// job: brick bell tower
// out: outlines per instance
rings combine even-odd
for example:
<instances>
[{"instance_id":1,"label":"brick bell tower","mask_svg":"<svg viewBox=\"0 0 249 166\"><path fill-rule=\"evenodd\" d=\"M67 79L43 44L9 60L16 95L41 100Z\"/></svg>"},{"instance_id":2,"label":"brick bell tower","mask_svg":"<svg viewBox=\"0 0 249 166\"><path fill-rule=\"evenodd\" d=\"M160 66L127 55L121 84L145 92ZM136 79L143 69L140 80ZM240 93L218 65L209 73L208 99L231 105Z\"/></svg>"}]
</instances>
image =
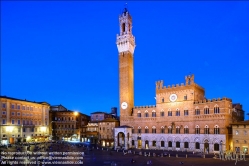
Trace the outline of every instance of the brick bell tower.
<instances>
[{"instance_id":1,"label":"brick bell tower","mask_svg":"<svg viewBox=\"0 0 249 166\"><path fill-rule=\"evenodd\" d=\"M123 125L123 121L127 118L132 115L132 111L134 106L134 84L133 57L135 46L135 38L132 34L132 18L127 9L125 7L122 13L119 17L120 34L117 34L117 40L116 42L119 54L119 91L120 113L120 121L121 125Z\"/></svg>"}]
</instances>

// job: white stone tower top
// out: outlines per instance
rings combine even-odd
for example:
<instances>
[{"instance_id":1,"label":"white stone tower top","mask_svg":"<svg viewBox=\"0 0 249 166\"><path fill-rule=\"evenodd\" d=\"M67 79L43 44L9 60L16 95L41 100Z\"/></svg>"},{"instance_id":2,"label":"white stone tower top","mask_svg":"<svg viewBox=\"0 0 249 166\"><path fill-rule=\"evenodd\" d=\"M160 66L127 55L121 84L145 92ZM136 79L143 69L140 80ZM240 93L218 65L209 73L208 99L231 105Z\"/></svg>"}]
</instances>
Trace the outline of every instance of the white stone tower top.
<instances>
[{"instance_id":1,"label":"white stone tower top","mask_svg":"<svg viewBox=\"0 0 249 166\"><path fill-rule=\"evenodd\" d=\"M118 48L119 53L128 51L133 55L135 47L135 38L132 34L132 18L127 9L128 8L124 8L123 12L122 13L119 17L120 33L121 34L117 34L117 39L116 43Z\"/></svg>"}]
</instances>

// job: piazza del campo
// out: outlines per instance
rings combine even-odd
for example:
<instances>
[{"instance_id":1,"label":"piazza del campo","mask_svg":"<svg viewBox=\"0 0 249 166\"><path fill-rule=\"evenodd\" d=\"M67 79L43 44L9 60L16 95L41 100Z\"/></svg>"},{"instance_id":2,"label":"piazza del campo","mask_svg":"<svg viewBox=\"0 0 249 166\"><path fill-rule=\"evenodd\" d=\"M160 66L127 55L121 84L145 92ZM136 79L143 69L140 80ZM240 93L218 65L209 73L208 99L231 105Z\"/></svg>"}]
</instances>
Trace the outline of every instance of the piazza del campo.
<instances>
[{"instance_id":1,"label":"piazza del campo","mask_svg":"<svg viewBox=\"0 0 249 166\"><path fill-rule=\"evenodd\" d=\"M249 121L245 121L245 113L241 103L233 103L232 99L227 97L209 99L205 98L205 89L196 83L194 74L181 76L184 83L179 83L168 85L162 80L155 81L155 93L156 105L136 106L134 102L134 54L136 43L132 31L133 19L128 9L124 8L119 17L119 33L116 38L119 62L119 114L117 107L112 107L110 112L93 112L90 116L83 113L70 110L62 105L51 105L47 102L40 102L6 96L0 96L0 123L1 165L94 165L98 166L107 165L115 166L124 165L177 165L181 164L186 165L249 165L248 151L249 141Z\"/></svg>"}]
</instances>

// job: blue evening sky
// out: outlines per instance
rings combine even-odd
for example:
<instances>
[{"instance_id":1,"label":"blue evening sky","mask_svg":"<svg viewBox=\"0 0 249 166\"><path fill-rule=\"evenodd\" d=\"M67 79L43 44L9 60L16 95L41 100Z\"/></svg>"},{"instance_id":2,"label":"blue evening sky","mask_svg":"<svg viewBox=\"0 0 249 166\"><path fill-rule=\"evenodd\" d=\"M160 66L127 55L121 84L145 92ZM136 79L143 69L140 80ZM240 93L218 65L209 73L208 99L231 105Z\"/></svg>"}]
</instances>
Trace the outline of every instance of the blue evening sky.
<instances>
[{"instance_id":1,"label":"blue evening sky","mask_svg":"<svg viewBox=\"0 0 249 166\"><path fill-rule=\"evenodd\" d=\"M1 95L34 101L45 101L53 105L61 104L71 110L75 110L87 114L96 111L110 112L111 107L119 107L118 54L116 43L116 36L119 32L119 24L118 17L124 7L125 2L99 2L39 1L13 2L1 1ZM195 74L195 82L206 89L206 98L211 99L221 97L227 97L232 99L234 103L241 103L245 111L249 113L249 20L249 2L212 2L182 1L146 2L138 1L136 2L128 2L128 8L133 18L133 33L136 39L136 47L134 55L134 72L135 102L136 106L155 104L155 81L163 79L166 86L185 82L184 75Z\"/></svg>"}]
</instances>

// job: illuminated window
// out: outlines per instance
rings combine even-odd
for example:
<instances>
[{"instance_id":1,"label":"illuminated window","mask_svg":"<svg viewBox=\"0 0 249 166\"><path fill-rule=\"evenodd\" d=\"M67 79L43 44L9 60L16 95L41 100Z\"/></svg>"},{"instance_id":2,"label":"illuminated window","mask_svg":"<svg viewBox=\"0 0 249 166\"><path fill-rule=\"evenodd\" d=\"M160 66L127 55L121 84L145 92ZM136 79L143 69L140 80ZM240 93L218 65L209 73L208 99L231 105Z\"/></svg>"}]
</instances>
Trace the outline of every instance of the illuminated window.
<instances>
[{"instance_id":1,"label":"illuminated window","mask_svg":"<svg viewBox=\"0 0 249 166\"><path fill-rule=\"evenodd\" d=\"M22 106L22 110L25 110L25 106Z\"/></svg>"}]
</instances>

